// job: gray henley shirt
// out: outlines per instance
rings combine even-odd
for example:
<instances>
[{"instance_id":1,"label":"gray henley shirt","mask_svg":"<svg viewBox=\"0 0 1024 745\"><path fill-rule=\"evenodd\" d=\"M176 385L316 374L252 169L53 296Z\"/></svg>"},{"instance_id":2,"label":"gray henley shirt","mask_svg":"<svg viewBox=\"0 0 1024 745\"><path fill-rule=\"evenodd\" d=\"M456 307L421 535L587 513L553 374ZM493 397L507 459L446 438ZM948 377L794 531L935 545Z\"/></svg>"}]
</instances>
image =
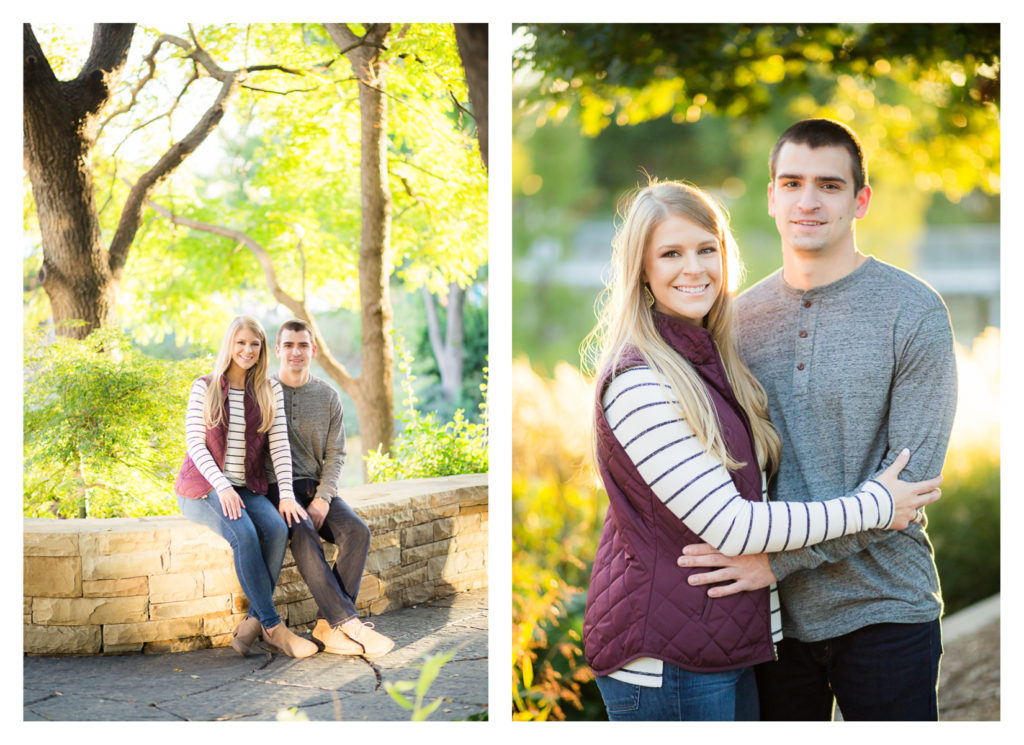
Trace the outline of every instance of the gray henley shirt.
<instances>
[{"instance_id":1,"label":"gray henley shirt","mask_svg":"<svg viewBox=\"0 0 1024 745\"><path fill-rule=\"evenodd\" d=\"M912 454L902 478L918 481L941 473L956 405L956 372L949 312L936 292L911 274L870 257L857 270L833 283L805 291L787 285L780 269L743 293L737 301L737 335L740 355L767 391L771 418L782 439L782 464L768 491L771 499L810 501L854 492L859 484L888 465L905 446ZM769 555L771 566L779 581L784 635L809 642L836 637L871 624L928 622L941 616L942 601L931 545L922 522L902 531L875 530L839 538L811 547Z\"/></svg>"},{"instance_id":2,"label":"gray henley shirt","mask_svg":"<svg viewBox=\"0 0 1024 745\"><path fill-rule=\"evenodd\" d=\"M309 381L301 387L292 387L282 383L292 461L293 479L311 479L319 482L316 497L322 496L328 500L337 495L337 488L346 455L342 405L337 392L323 380L311 375ZM266 471L271 484L275 481L272 468ZM280 382L280 378L276 374L271 377Z\"/></svg>"}]
</instances>

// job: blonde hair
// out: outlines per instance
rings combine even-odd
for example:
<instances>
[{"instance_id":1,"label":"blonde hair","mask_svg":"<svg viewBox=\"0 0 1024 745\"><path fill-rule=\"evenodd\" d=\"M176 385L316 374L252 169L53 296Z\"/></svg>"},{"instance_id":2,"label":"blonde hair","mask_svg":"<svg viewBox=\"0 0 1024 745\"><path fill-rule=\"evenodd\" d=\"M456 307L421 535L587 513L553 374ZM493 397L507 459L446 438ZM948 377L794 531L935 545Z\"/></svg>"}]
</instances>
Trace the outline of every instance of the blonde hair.
<instances>
[{"instance_id":1,"label":"blonde hair","mask_svg":"<svg viewBox=\"0 0 1024 745\"><path fill-rule=\"evenodd\" d=\"M268 355L265 331L258 320L250 316L243 315L235 317L229 325L222 340L204 402L204 420L207 427L212 428L219 426L224 420L224 397L221 380L232 363L232 353L236 335L244 327L255 333L261 343L256 363L245 372L245 389L253 395L260 409L262 420L257 432L266 432L272 427L275 411L275 402L272 388L267 374L268 366Z\"/></svg>"},{"instance_id":2,"label":"blonde hair","mask_svg":"<svg viewBox=\"0 0 1024 745\"><path fill-rule=\"evenodd\" d=\"M584 370L598 379L603 371L615 369L627 348L634 347L677 402L682 415L706 449L733 471L746 465L730 455L715 408L705 386L691 364L668 344L657 330L650 305L645 297L643 275L645 254L652 234L659 224L671 216L685 218L718 237L722 268L722 289L703 321L716 343L735 396L750 420L759 467L772 473L778 464L781 450L780 438L768 419L767 394L736 353L733 334L734 305L729 282L730 268L737 276L740 271L738 252L723 211L701 190L689 184L671 181L659 182L652 180L648 186L628 193L619 204L620 223L613 241L612 273L597 303L598 323L580 347ZM596 454L596 429L591 442Z\"/></svg>"}]
</instances>

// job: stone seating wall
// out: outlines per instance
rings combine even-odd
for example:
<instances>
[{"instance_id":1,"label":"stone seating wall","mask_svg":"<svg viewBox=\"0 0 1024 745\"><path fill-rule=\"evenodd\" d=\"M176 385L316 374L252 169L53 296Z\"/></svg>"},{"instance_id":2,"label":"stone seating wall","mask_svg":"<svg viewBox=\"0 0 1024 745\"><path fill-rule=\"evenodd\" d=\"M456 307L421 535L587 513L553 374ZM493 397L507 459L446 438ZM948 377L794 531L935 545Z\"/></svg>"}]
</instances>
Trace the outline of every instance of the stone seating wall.
<instances>
[{"instance_id":1,"label":"stone seating wall","mask_svg":"<svg viewBox=\"0 0 1024 745\"><path fill-rule=\"evenodd\" d=\"M208 529L178 516L72 520L24 519L24 653L31 655L81 655L183 651L226 645L249 607L236 578L229 543ZM371 616L458 592L487 587L488 517L487 474L373 484L344 490L343 497L371 528L371 545L356 606L361 616ZM288 551L274 596L275 605L287 626L303 632L315 623L317 608ZM327 559L332 562L337 548L324 542Z\"/></svg>"}]
</instances>

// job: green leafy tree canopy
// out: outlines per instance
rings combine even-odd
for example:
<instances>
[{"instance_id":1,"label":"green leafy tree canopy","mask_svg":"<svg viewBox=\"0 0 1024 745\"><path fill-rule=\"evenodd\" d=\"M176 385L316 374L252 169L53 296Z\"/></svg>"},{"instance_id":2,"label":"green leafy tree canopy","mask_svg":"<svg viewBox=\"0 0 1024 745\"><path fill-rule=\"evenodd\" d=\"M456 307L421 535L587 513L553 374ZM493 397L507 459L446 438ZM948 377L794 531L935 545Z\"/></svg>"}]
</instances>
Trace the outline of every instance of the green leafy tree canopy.
<instances>
[{"instance_id":1,"label":"green leafy tree canopy","mask_svg":"<svg viewBox=\"0 0 1024 745\"><path fill-rule=\"evenodd\" d=\"M535 108L539 122L560 121L575 108L583 133L593 136L612 124L626 126L666 116L678 124L693 123L708 115L725 118L737 132L759 118L790 119L825 114L849 123L860 132L868 152L887 151L886 158L872 158L875 168L909 171L917 188L944 192L955 201L975 187L990 193L999 192L999 149L1000 43L999 24L523 24L517 29L523 42L514 55L513 68L541 79L523 95L522 106Z\"/></svg>"}]
</instances>

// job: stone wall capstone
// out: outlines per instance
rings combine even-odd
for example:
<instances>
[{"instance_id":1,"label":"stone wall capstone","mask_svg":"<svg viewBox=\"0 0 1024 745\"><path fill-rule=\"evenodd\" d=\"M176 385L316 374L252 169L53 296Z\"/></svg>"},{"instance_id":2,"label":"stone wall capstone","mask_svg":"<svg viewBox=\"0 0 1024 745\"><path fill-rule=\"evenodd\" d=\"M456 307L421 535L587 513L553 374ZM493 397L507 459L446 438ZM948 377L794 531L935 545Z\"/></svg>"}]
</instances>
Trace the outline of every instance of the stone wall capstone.
<instances>
[{"instance_id":1,"label":"stone wall capstone","mask_svg":"<svg viewBox=\"0 0 1024 745\"><path fill-rule=\"evenodd\" d=\"M81 655L183 651L226 645L248 610L248 602L235 576L231 549L226 541L208 529L178 516L72 520L24 519L24 653L30 655ZM370 549L356 605L361 616L369 616L487 585L488 519L487 473L471 475L371 484L344 490L343 498L366 521L371 533ZM274 595L275 606L287 626L304 631L316 621L317 608L288 550ZM324 541L325 557L333 563L337 547Z\"/></svg>"}]
</instances>

